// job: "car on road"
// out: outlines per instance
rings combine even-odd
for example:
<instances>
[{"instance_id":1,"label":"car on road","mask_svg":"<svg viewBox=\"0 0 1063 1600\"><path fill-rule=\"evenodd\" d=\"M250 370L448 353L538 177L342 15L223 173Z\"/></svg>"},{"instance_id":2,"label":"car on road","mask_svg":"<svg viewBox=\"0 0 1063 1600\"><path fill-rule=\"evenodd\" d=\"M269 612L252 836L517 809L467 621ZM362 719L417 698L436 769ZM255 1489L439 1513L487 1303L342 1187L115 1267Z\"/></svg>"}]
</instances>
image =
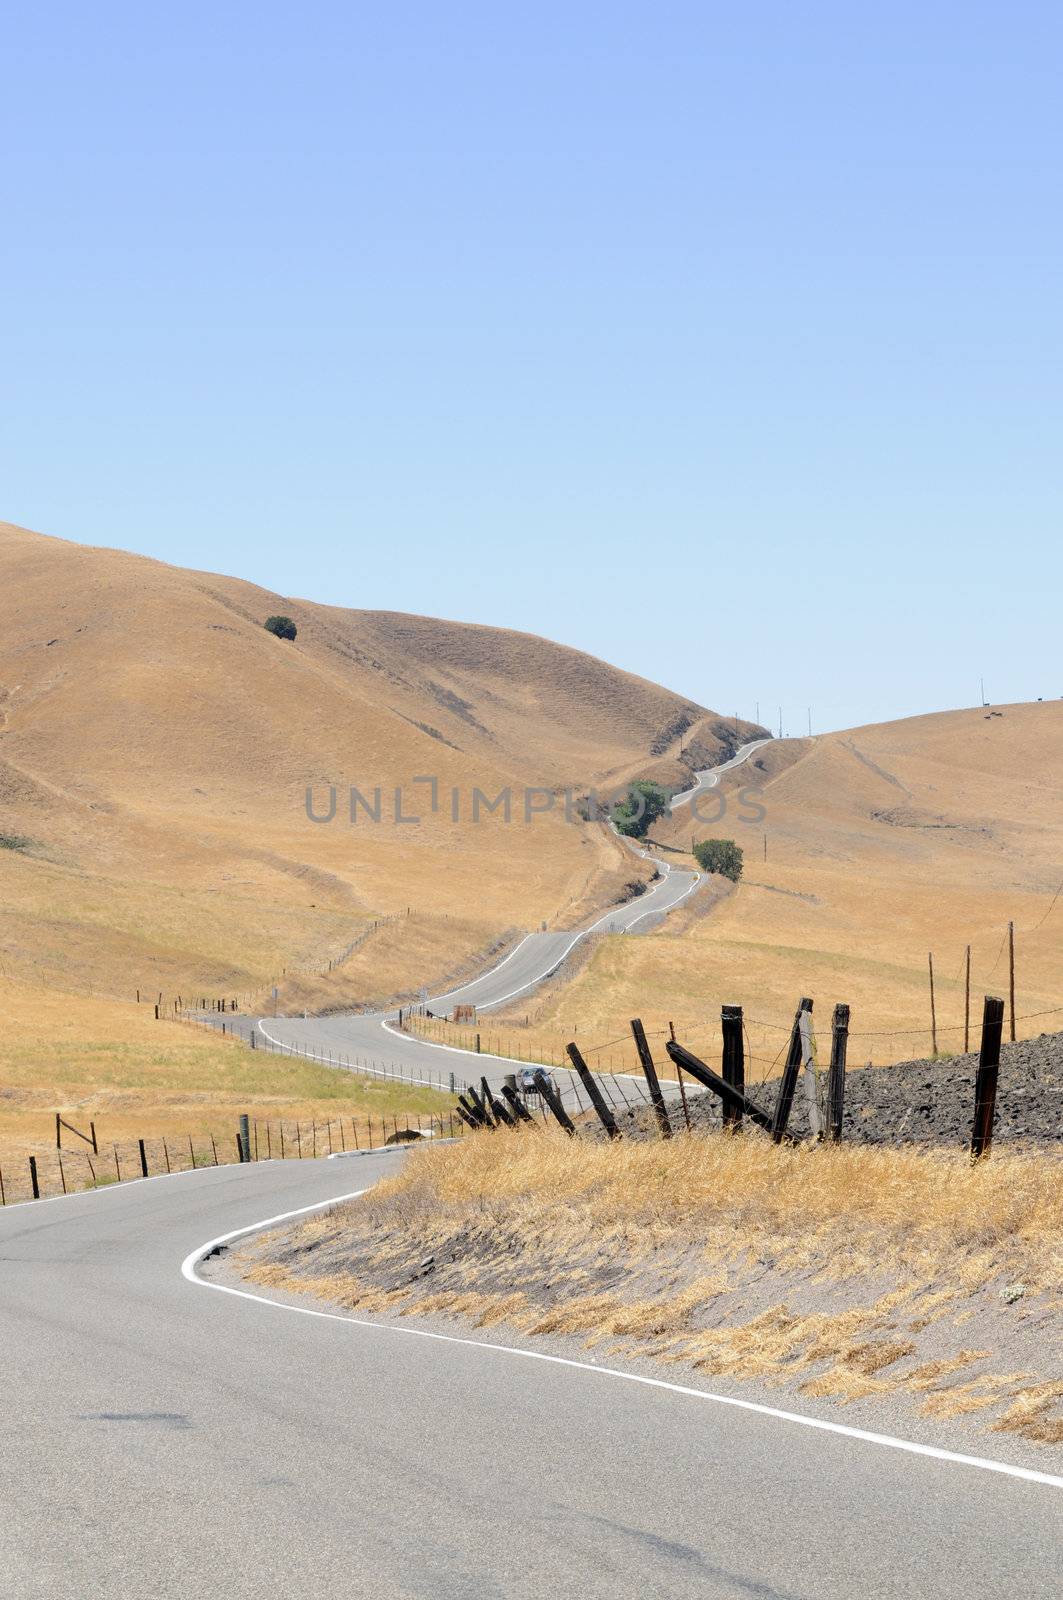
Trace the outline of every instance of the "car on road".
<instances>
[{"instance_id":1,"label":"car on road","mask_svg":"<svg viewBox=\"0 0 1063 1600\"><path fill-rule=\"evenodd\" d=\"M543 1067L536 1067L530 1066L524 1068L519 1075L519 1088L523 1094L540 1093L537 1078L541 1074L551 1089L557 1091L551 1073Z\"/></svg>"}]
</instances>

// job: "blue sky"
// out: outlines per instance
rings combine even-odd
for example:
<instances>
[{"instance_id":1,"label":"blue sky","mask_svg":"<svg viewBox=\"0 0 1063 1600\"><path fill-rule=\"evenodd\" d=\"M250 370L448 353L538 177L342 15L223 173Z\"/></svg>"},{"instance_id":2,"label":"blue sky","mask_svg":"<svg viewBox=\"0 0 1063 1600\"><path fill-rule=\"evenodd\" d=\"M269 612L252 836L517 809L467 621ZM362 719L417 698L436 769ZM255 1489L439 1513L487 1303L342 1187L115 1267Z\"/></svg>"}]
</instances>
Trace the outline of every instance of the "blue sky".
<instances>
[{"instance_id":1,"label":"blue sky","mask_svg":"<svg viewBox=\"0 0 1063 1600\"><path fill-rule=\"evenodd\" d=\"M804 730L807 705L819 729L975 702L981 672L995 701L1063 694L1058 648L1061 565L1061 10L1049 4L556 4L132 6L100 3L5 8L0 173L0 516L52 533L239 574L281 591L348 605L409 610L527 629L585 648L719 708Z\"/></svg>"}]
</instances>

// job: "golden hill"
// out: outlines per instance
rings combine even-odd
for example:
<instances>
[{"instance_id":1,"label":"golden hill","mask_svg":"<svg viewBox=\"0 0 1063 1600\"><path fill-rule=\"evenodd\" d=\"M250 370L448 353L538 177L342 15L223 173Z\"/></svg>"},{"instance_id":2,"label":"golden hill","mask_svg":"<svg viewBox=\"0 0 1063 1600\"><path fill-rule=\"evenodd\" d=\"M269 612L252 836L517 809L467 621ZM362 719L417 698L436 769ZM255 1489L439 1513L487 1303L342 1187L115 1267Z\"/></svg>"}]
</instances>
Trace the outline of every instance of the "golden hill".
<instances>
[{"instance_id":1,"label":"golden hill","mask_svg":"<svg viewBox=\"0 0 1063 1600\"><path fill-rule=\"evenodd\" d=\"M1063 703L1057 701L931 715L766 746L750 765L723 779L728 813L714 822L718 803L712 794L702 799L703 823L683 809L653 833L683 859L694 838L733 837L745 849L745 878L712 906L703 892L650 937L605 939L572 983L540 998L531 1023L551 1049L576 1026L585 1042L620 1039L635 1014L660 1031L672 1019L710 1052L717 1050L720 1003L744 1005L759 1072L774 1066L799 995L813 995L820 1035L828 1034L833 1002L853 1005L851 1062L881 1062L922 1055L931 1049L928 955L934 953L939 1049L956 1053L963 1045L965 947L972 945L972 1042L984 992L1008 995L1007 923L1015 922L1017 1034L1022 1037L1063 1027ZM602 1059L621 1059L618 1043L607 1046ZM762 786L758 796L739 796L752 780Z\"/></svg>"},{"instance_id":2,"label":"golden hill","mask_svg":"<svg viewBox=\"0 0 1063 1600\"><path fill-rule=\"evenodd\" d=\"M184 570L122 552L86 547L0 524L0 836L0 962L6 975L58 988L128 996L136 989L176 993L254 992L287 969L290 995L335 958L340 970L310 997L361 1000L462 970L513 927L565 922L610 899L633 870L630 856L602 830L543 816L527 827L521 817L523 787L604 784L644 771L680 772L679 755L714 760L753 731L586 655L524 634L390 613L345 610L272 594L240 580ZM515 789L515 820L467 820L474 785L493 798L507 784ZM381 823L347 820L350 785L368 797L381 788ZM325 826L307 820L306 786L323 812L331 784L338 788L336 819ZM273 638L261 625L275 611L292 616L299 630L294 643ZM394 789L401 785L419 826L394 822ZM412 780L429 774L439 781L433 815L428 786ZM463 822L452 822L451 794L460 792Z\"/></svg>"}]
</instances>

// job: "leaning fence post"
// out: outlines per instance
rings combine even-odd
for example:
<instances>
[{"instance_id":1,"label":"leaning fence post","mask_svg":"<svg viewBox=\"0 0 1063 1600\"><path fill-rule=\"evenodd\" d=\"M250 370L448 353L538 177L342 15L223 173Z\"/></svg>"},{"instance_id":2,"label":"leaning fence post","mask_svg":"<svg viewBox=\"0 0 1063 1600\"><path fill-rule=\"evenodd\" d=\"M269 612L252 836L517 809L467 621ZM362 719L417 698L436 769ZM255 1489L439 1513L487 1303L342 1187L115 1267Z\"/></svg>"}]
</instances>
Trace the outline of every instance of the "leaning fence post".
<instances>
[{"instance_id":1,"label":"leaning fence post","mask_svg":"<svg viewBox=\"0 0 1063 1600\"><path fill-rule=\"evenodd\" d=\"M576 1044L572 1042L567 1045L568 1055L610 1140L614 1140L620 1137L620 1131L612 1114Z\"/></svg>"},{"instance_id":2,"label":"leaning fence post","mask_svg":"<svg viewBox=\"0 0 1063 1600\"><path fill-rule=\"evenodd\" d=\"M477 1089L470 1084L467 1088L467 1097L474 1111L480 1117L483 1127L493 1128L495 1124L491 1115L489 1104L481 1096Z\"/></svg>"},{"instance_id":3,"label":"leaning fence post","mask_svg":"<svg viewBox=\"0 0 1063 1600\"><path fill-rule=\"evenodd\" d=\"M29 1167L31 1183L32 1198L36 1200L40 1198L40 1193L36 1157L31 1155L29 1158Z\"/></svg>"},{"instance_id":4,"label":"leaning fence post","mask_svg":"<svg viewBox=\"0 0 1063 1600\"><path fill-rule=\"evenodd\" d=\"M721 1009L722 1055L721 1073L724 1080L740 1093L744 1094L744 1056L743 1011L741 1006L723 1005ZM739 1105L724 1102L722 1106L722 1119L724 1127L737 1130L742 1124L742 1111Z\"/></svg>"},{"instance_id":5,"label":"leaning fence post","mask_svg":"<svg viewBox=\"0 0 1063 1600\"><path fill-rule=\"evenodd\" d=\"M502 1085L501 1092L502 1097L520 1122L527 1123L535 1127L533 1118L524 1105L514 1088L507 1082Z\"/></svg>"},{"instance_id":6,"label":"leaning fence post","mask_svg":"<svg viewBox=\"0 0 1063 1600\"><path fill-rule=\"evenodd\" d=\"M829 1142L840 1142L842 1138L844 1107L846 1063L850 1008L847 1004L835 1004L832 1022L832 1046L828 1081L827 1136Z\"/></svg>"},{"instance_id":7,"label":"leaning fence post","mask_svg":"<svg viewBox=\"0 0 1063 1600\"><path fill-rule=\"evenodd\" d=\"M803 1047L800 1018L803 1011L811 1012L813 1001L805 996L800 1002L792 1027L787 1058L780 1084L772 1121L771 1131L774 1142L779 1143L786 1131L792 1105L798 1072L802 1063Z\"/></svg>"},{"instance_id":8,"label":"leaning fence post","mask_svg":"<svg viewBox=\"0 0 1063 1600\"><path fill-rule=\"evenodd\" d=\"M516 1127L518 1119L504 1104L492 1095L490 1103L492 1112L498 1124L510 1127Z\"/></svg>"},{"instance_id":9,"label":"leaning fence post","mask_svg":"<svg viewBox=\"0 0 1063 1600\"><path fill-rule=\"evenodd\" d=\"M745 1115L758 1126L771 1133L773 1119L746 1096L741 1094L698 1057L677 1042L667 1041L666 1048L669 1057L677 1067L681 1067L693 1078L718 1095L723 1103L739 1104ZM794 1143L792 1135L781 1135Z\"/></svg>"},{"instance_id":10,"label":"leaning fence post","mask_svg":"<svg viewBox=\"0 0 1063 1600\"><path fill-rule=\"evenodd\" d=\"M575 1135L575 1127L564 1108L561 1100L550 1083L546 1073L540 1068L535 1073L534 1080L541 1097L563 1129L570 1135Z\"/></svg>"},{"instance_id":11,"label":"leaning fence post","mask_svg":"<svg viewBox=\"0 0 1063 1600\"><path fill-rule=\"evenodd\" d=\"M466 1090L464 1103L467 1107L477 1125L489 1129L494 1129L495 1123L488 1105L480 1096L478 1091L470 1084Z\"/></svg>"},{"instance_id":12,"label":"leaning fence post","mask_svg":"<svg viewBox=\"0 0 1063 1600\"><path fill-rule=\"evenodd\" d=\"M148 1177L148 1167L145 1143L144 1138L139 1138L138 1143L139 1153L142 1177Z\"/></svg>"},{"instance_id":13,"label":"leaning fence post","mask_svg":"<svg viewBox=\"0 0 1063 1600\"><path fill-rule=\"evenodd\" d=\"M672 1132L666 1106L645 1032L642 1020L637 1018L630 1021L636 1049L646 1080L652 1105L658 1122L661 1137L667 1139L671 1137Z\"/></svg>"},{"instance_id":14,"label":"leaning fence post","mask_svg":"<svg viewBox=\"0 0 1063 1600\"><path fill-rule=\"evenodd\" d=\"M1004 1014L1004 1002L1001 998L985 996L981 1043L975 1088L975 1107L971 1147L972 1158L976 1159L988 1153L992 1142L998 1074Z\"/></svg>"}]
</instances>

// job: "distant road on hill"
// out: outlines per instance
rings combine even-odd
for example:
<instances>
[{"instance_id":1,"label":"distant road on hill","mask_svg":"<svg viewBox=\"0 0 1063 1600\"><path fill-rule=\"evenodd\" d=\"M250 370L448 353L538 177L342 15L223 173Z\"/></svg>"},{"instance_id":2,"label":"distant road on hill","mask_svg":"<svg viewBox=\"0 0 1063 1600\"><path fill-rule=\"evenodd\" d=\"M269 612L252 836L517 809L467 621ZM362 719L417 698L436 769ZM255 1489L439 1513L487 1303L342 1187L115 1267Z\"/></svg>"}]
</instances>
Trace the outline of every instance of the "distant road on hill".
<instances>
[{"instance_id":1,"label":"distant road on hill","mask_svg":"<svg viewBox=\"0 0 1063 1600\"><path fill-rule=\"evenodd\" d=\"M496 1089L516 1065L511 1058L477 1054L418 1039L397 1031L398 1011L369 1013L340 1012L320 1017L226 1018L228 1028L247 1037L253 1027L261 1040L326 1064L342 1066L345 1061L391 1070L431 1083L452 1072L460 1080L486 1078ZM474 1005L480 1014L530 994L554 974L585 938L596 933L633 934L648 932L695 891L702 874L655 861L662 875L644 894L611 909L580 930L531 932L495 967L452 990L426 998L429 1010L450 1011L458 1004ZM673 798L672 809L691 803L695 796L717 786L720 774L741 765L769 740L761 739L744 744L729 761L697 773L697 784ZM624 1075L606 1079L619 1105L627 1098L639 1102L641 1091ZM580 1096L567 1071L556 1074L567 1104L578 1105Z\"/></svg>"}]
</instances>

